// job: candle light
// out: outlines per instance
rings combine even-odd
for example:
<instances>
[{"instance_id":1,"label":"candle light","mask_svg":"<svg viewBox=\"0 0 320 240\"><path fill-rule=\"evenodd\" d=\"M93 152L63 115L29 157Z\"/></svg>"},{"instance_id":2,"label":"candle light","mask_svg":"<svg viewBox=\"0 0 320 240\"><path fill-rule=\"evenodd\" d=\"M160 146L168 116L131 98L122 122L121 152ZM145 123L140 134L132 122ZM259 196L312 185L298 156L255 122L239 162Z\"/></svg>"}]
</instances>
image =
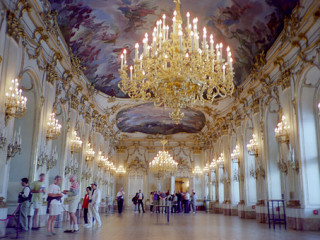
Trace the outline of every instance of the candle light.
<instances>
[{"instance_id":1,"label":"candle light","mask_svg":"<svg viewBox=\"0 0 320 240\"><path fill-rule=\"evenodd\" d=\"M123 60L124 57L122 53L120 57L121 57L121 70L123 70L123 64L124 58Z\"/></svg>"},{"instance_id":2,"label":"candle light","mask_svg":"<svg viewBox=\"0 0 320 240\"><path fill-rule=\"evenodd\" d=\"M142 65L143 55L140 55L140 69L142 69Z\"/></svg>"},{"instance_id":3,"label":"candle light","mask_svg":"<svg viewBox=\"0 0 320 240\"><path fill-rule=\"evenodd\" d=\"M164 13L162 17L163 21L163 28L165 28L165 23L166 15Z\"/></svg>"},{"instance_id":4,"label":"candle light","mask_svg":"<svg viewBox=\"0 0 320 240\"><path fill-rule=\"evenodd\" d=\"M190 20L190 13L188 11L186 15L187 17L187 25L189 28Z\"/></svg>"},{"instance_id":5,"label":"candle light","mask_svg":"<svg viewBox=\"0 0 320 240\"><path fill-rule=\"evenodd\" d=\"M212 57L214 54L214 49L213 45L214 45L213 35L211 33L210 38L210 53Z\"/></svg>"},{"instance_id":6,"label":"candle light","mask_svg":"<svg viewBox=\"0 0 320 240\"><path fill-rule=\"evenodd\" d=\"M127 50L125 49L123 50L124 60L124 65L126 65L126 58Z\"/></svg>"},{"instance_id":7,"label":"candle light","mask_svg":"<svg viewBox=\"0 0 320 240\"><path fill-rule=\"evenodd\" d=\"M172 22L173 20L173 33L175 33L175 30L176 26L175 28L176 24L176 17L173 17Z\"/></svg>"},{"instance_id":8,"label":"candle light","mask_svg":"<svg viewBox=\"0 0 320 240\"><path fill-rule=\"evenodd\" d=\"M194 33L195 32L191 31L190 36L191 40L191 44L192 52L194 51Z\"/></svg>"},{"instance_id":9,"label":"candle light","mask_svg":"<svg viewBox=\"0 0 320 240\"><path fill-rule=\"evenodd\" d=\"M135 60L138 60L139 50L139 45L137 42L135 45Z\"/></svg>"},{"instance_id":10,"label":"candle light","mask_svg":"<svg viewBox=\"0 0 320 240\"><path fill-rule=\"evenodd\" d=\"M224 63L223 68L223 80L225 80L225 71L226 67Z\"/></svg>"},{"instance_id":11,"label":"candle light","mask_svg":"<svg viewBox=\"0 0 320 240\"><path fill-rule=\"evenodd\" d=\"M132 82L132 76L133 66L130 66L130 79Z\"/></svg>"},{"instance_id":12,"label":"candle light","mask_svg":"<svg viewBox=\"0 0 320 240\"><path fill-rule=\"evenodd\" d=\"M233 60L230 56L230 69L232 72L233 68Z\"/></svg>"}]
</instances>

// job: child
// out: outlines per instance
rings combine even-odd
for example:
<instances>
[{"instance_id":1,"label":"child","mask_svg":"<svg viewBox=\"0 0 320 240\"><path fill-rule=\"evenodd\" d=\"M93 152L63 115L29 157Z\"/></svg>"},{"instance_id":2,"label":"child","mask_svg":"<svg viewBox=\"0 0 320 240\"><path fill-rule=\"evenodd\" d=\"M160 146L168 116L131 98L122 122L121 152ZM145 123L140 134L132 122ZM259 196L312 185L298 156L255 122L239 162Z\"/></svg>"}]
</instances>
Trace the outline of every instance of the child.
<instances>
[{"instance_id":1,"label":"child","mask_svg":"<svg viewBox=\"0 0 320 240\"><path fill-rule=\"evenodd\" d=\"M85 225L88 225L88 212L89 198L91 191L91 187L87 187L86 190L87 193L86 193L83 201L82 208L84 211L84 219Z\"/></svg>"}]
</instances>

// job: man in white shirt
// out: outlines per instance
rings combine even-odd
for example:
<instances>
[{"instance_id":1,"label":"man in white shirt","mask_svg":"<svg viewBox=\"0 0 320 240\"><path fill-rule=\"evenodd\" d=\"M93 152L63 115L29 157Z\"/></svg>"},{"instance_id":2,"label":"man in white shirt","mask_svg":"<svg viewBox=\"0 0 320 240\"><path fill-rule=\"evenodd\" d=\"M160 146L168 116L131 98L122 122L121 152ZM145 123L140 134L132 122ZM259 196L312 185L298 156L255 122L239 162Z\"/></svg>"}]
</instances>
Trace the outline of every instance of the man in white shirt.
<instances>
[{"instance_id":1,"label":"man in white shirt","mask_svg":"<svg viewBox=\"0 0 320 240\"><path fill-rule=\"evenodd\" d=\"M117 199L118 213L121 214L123 209L123 205L125 193L123 190L123 188L121 188L119 192L117 194Z\"/></svg>"},{"instance_id":2,"label":"man in white shirt","mask_svg":"<svg viewBox=\"0 0 320 240\"><path fill-rule=\"evenodd\" d=\"M101 193L100 189L97 188L97 183L95 182L91 184L92 188L92 193L89 199L89 201L88 224L84 226L87 228L93 227L92 226L92 218L94 218L98 225L99 228L102 225L99 213L99 207L101 200Z\"/></svg>"},{"instance_id":3,"label":"man in white shirt","mask_svg":"<svg viewBox=\"0 0 320 240\"><path fill-rule=\"evenodd\" d=\"M142 190L140 188L138 195L138 210L140 214L140 205L142 206L142 210L144 214L145 212L143 202L144 198L144 194L140 191Z\"/></svg>"},{"instance_id":4,"label":"man in white shirt","mask_svg":"<svg viewBox=\"0 0 320 240\"><path fill-rule=\"evenodd\" d=\"M28 178L22 178L21 180L21 184L23 187L22 191L19 194L19 203L21 204L20 209L20 214L21 212L20 219L20 225L23 231L27 231L29 230L28 219L28 215L30 206L31 196L32 198L31 190L28 184Z\"/></svg>"}]
</instances>

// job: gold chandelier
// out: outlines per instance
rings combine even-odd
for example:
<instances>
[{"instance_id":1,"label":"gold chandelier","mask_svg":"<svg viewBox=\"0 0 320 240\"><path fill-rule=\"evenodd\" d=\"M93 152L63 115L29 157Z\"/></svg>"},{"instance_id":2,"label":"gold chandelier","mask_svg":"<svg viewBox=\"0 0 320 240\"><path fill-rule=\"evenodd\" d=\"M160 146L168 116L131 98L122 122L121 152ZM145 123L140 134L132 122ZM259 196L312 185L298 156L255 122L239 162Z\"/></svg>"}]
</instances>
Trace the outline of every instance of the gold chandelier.
<instances>
[{"instance_id":1,"label":"gold chandelier","mask_svg":"<svg viewBox=\"0 0 320 240\"><path fill-rule=\"evenodd\" d=\"M82 145L82 141L78 135L77 137L77 131L73 131L72 133L71 146L71 152L73 153L77 152L81 149Z\"/></svg>"},{"instance_id":2,"label":"gold chandelier","mask_svg":"<svg viewBox=\"0 0 320 240\"><path fill-rule=\"evenodd\" d=\"M286 120L285 116L282 116L281 122L278 123L276 129L275 127L275 132L276 140L280 143L285 142L289 142L289 131L290 127L287 121Z\"/></svg>"},{"instance_id":3,"label":"gold chandelier","mask_svg":"<svg viewBox=\"0 0 320 240\"><path fill-rule=\"evenodd\" d=\"M50 116L47 126L47 131L46 138L49 139L55 139L60 135L61 131L61 124L59 124L58 119L55 118L55 113L51 113Z\"/></svg>"},{"instance_id":4,"label":"gold chandelier","mask_svg":"<svg viewBox=\"0 0 320 240\"><path fill-rule=\"evenodd\" d=\"M219 158L217 160L217 165L221 168L225 167L224 166L224 155L225 154L221 153Z\"/></svg>"},{"instance_id":5,"label":"gold chandelier","mask_svg":"<svg viewBox=\"0 0 320 240\"><path fill-rule=\"evenodd\" d=\"M240 149L239 145L236 145L232 153L231 154L231 159L234 163L238 163L240 154Z\"/></svg>"},{"instance_id":6,"label":"gold chandelier","mask_svg":"<svg viewBox=\"0 0 320 240\"><path fill-rule=\"evenodd\" d=\"M167 144L167 140L162 140L161 142L163 146L163 150L158 152L157 156L149 163L149 167L151 171L151 172L155 173L159 176L163 176L167 174L168 173L173 173L177 171L177 168L178 164L172 157L169 153L169 152L165 150L165 144Z\"/></svg>"},{"instance_id":7,"label":"gold chandelier","mask_svg":"<svg viewBox=\"0 0 320 240\"><path fill-rule=\"evenodd\" d=\"M153 32L150 45L147 32L143 41L143 52L139 55L139 44L135 44L135 53L134 64L129 67L127 64L127 51L125 48L121 56L121 67L119 71L121 79L119 86L122 91L128 94L130 98L147 102L153 101L156 106L170 107L174 110L168 115L177 123L183 118L184 114L181 109L198 103L213 102L216 96L225 97L232 94L234 88L233 79L234 74L233 70L231 52L229 47L226 48L226 52L227 62L223 57L223 43L214 45L213 35L210 35L210 39L207 39L207 30L203 27L203 34L202 43L199 42L199 34L197 25L198 19L194 17L192 25L190 22L190 12L187 13L187 25L184 29L182 18L180 12L180 0L174 0L176 7L172 21L172 27L169 35L169 25L166 25L166 15L163 15L161 20L158 20Z\"/></svg>"},{"instance_id":8,"label":"gold chandelier","mask_svg":"<svg viewBox=\"0 0 320 240\"><path fill-rule=\"evenodd\" d=\"M9 117L10 116L17 118L20 118L24 116L26 112L27 107L26 109L27 98L23 96L22 95L22 89L19 89L19 83L18 79L14 79L16 80L12 80L11 85L9 88L9 90L6 94L6 103L5 101L6 113Z\"/></svg>"},{"instance_id":9,"label":"gold chandelier","mask_svg":"<svg viewBox=\"0 0 320 240\"><path fill-rule=\"evenodd\" d=\"M258 141L255 134L254 135L253 133L252 138L249 142L249 144L247 144L247 148L249 155L256 156L258 156Z\"/></svg>"},{"instance_id":10,"label":"gold chandelier","mask_svg":"<svg viewBox=\"0 0 320 240\"><path fill-rule=\"evenodd\" d=\"M87 145L86 156L86 161L93 161L95 154L95 152L92 147L90 141Z\"/></svg>"},{"instance_id":11,"label":"gold chandelier","mask_svg":"<svg viewBox=\"0 0 320 240\"><path fill-rule=\"evenodd\" d=\"M198 166L196 166L193 170L193 172L192 170L193 175L198 176L203 174L203 170Z\"/></svg>"},{"instance_id":12,"label":"gold chandelier","mask_svg":"<svg viewBox=\"0 0 320 240\"><path fill-rule=\"evenodd\" d=\"M207 162L205 166L203 169L203 171L204 173L208 173L210 169L209 165Z\"/></svg>"},{"instance_id":13,"label":"gold chandelier","mask_svg":"<svg viewBox=\"0 0 320 240\"><path fill-rule=\"evenodd\" d=\"M116 168L116 173L119 174L125 174L126 172L126 171L123 166L124 165L120 165L118 168L117 170Z\"/></svg>"}]
</instances>

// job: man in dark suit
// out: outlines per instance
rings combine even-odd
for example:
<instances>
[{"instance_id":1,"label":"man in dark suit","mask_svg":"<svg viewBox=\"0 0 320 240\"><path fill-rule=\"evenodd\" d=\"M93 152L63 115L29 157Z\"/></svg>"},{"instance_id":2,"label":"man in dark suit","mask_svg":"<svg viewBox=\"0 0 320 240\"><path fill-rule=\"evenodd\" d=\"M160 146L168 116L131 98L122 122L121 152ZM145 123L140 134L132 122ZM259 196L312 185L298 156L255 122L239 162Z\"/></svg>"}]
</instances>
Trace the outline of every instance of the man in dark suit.
<instances>
[{"instance_id":1,"label":"man in dark suit","mask_svg":"<svg viewBox=\"0 0 320 240\"><path fill-rule=\"evenodd\" d=\"M140 205L142 206L142 210L144 214L145 212L143 203L144 195L141 191L141 190L140 188L138 195L138 210L140 214Z\"/></svg>"}]
</instances>

